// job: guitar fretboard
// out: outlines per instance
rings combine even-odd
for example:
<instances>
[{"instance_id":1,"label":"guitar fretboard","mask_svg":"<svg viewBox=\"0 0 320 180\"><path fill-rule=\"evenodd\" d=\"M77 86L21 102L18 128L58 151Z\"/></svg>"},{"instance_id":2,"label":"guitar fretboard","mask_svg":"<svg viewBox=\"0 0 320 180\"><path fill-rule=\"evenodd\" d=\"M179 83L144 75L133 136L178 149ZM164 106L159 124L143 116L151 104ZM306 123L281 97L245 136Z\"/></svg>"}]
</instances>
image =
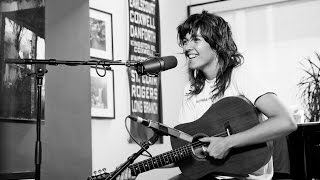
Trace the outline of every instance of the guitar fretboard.
<instances>
[{"instance_id":1,"label":"guitar fretboard","mask_svg":"<svg viewBox=\"0 0 320 180\"><path fill-rule=\"evenodd\" d=\"M136 176L141 173L157 168L159 168L172 163L181 161L187 159L192 156L192 149L190 144L178 148L167 152L153 157L137 163L130 165L129 167L133 176Z\"/></svg>"}]
</instances>

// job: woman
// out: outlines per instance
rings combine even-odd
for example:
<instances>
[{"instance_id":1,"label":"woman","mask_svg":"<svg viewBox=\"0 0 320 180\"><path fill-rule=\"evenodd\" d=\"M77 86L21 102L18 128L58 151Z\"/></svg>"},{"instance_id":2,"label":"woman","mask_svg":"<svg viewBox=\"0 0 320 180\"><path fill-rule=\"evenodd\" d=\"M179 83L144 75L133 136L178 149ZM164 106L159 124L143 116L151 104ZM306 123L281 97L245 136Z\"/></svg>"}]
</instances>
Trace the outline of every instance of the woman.
<instances>
[{"instance_id":1,"label":"woman","mask_svg":"<svg viewBox=\"0 0 320 180\"><path fill-rule=\"evenodd\" d=\"M179 44L182 48L188 62L189 74L190 81L186 84L184 92L184 97L180 113L179 122L184 123L192 122L198 119L208 110L211 105L225 97L242 95L249 99L264 116L266 119L256 126L245 131L225 137L206 137L199 140L210 143L206 150L208 155L217 159L222 159L228 155L229 151L233 148L242 147L254 144L271 141L276 138L285 136L294 131L297 127L287 109L272 90L266 89L258 85L259 81L251 81L244 79L243 72L240 67L243 59L242 55L238 52L237 47L232 37L231 29L226 21L222 18L216 15L203 11L202 13L189 16L184 22L177 27ZM249 175L248 179L271 179L273 175L272 157L268 163L257 171ZM119 179L131 178L129 171L127 169ZM249 86L254 87L254 91L250 90ZM230 177L215 177L218 179Z\"/></svg>"}]
</instances>

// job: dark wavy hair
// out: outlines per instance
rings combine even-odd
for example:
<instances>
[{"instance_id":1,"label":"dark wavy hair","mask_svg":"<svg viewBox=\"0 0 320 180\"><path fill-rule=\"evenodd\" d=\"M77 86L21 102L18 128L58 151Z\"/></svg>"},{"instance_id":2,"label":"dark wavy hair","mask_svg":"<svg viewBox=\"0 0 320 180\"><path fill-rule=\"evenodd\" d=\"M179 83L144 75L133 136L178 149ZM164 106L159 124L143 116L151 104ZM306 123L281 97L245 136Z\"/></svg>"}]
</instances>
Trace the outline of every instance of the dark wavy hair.
<instances>
[{"instance_id":1,"label":"dark wavy hair","mask_svg":"<svg viewBox=\"0 0 320 180\"><path fill-rule=\"evenodd\" d=\"M204 40L209 43L212 49L216 51L218 58L219 70L216 79L215 83L216 85L212 92L213 92L212 100L217 97L223 96L226 89L230 84L232 72L234 68L241 65L243 61L243 56L239 53L236 45L232 37L231 29L226 21L221 17L214 14L209 13L203 10L201 14L194 14L190 16L182 23L177 27L178 35L178 44L182 46L186 35L191 33L191 37L197 37L197 31L200 30L200 33ZM191 83L192 89L189 94L194 95L199 94L202 90L204 86L206 78L202 71L198 71L196 77L194 77L194 71L196 70L189 69L189 76Z\"/></svg>"}]
</instances>

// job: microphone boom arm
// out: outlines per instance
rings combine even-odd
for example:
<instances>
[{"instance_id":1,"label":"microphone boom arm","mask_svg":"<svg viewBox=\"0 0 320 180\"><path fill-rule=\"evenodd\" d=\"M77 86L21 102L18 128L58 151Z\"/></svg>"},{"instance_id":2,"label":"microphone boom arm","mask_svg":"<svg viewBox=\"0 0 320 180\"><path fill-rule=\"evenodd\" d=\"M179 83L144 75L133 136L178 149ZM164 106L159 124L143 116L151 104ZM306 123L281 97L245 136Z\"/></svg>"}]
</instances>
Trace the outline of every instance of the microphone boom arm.
<instances>
[{"instance_id":1,"label":"microphone boom arm","mask_svg":"<svg viewBox=\"0 0 320 180\"><path fill-rule=\"evenodd\" d=\"M120 60L102 60L104 59L99 60L81 61L68 61L64 60L48 59L15 59L7 58L3 60L5 61L4 62L8 64L44 64L53 65L58 66L56 65L62 64L71 66L84 65L100 65L104 66L117 65L124 65L128 67L137 65L139 63L135 61L129 61L123 62Z\"/></svg>"}]
</instances>

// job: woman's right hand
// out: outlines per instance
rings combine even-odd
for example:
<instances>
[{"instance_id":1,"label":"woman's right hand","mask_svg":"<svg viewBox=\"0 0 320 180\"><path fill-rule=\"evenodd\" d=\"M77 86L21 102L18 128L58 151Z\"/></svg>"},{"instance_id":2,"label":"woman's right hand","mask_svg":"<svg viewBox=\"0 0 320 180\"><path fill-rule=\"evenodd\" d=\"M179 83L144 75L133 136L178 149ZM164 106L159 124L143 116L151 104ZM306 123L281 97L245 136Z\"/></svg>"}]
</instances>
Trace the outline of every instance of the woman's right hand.
<instances>
[{"instance_id":1,"label":"woman's right hand","mask_svg":"<svg viewBox=\"0 0 320 180\"><path fill-rule=\"evenodd\" d=\"M117 180L135 180L136 178L136 176L132 176L131 174L131 170L128 168L124 170L121 174L122 175L118 175L116 179Z\"/></svg>"}]
</instances>

